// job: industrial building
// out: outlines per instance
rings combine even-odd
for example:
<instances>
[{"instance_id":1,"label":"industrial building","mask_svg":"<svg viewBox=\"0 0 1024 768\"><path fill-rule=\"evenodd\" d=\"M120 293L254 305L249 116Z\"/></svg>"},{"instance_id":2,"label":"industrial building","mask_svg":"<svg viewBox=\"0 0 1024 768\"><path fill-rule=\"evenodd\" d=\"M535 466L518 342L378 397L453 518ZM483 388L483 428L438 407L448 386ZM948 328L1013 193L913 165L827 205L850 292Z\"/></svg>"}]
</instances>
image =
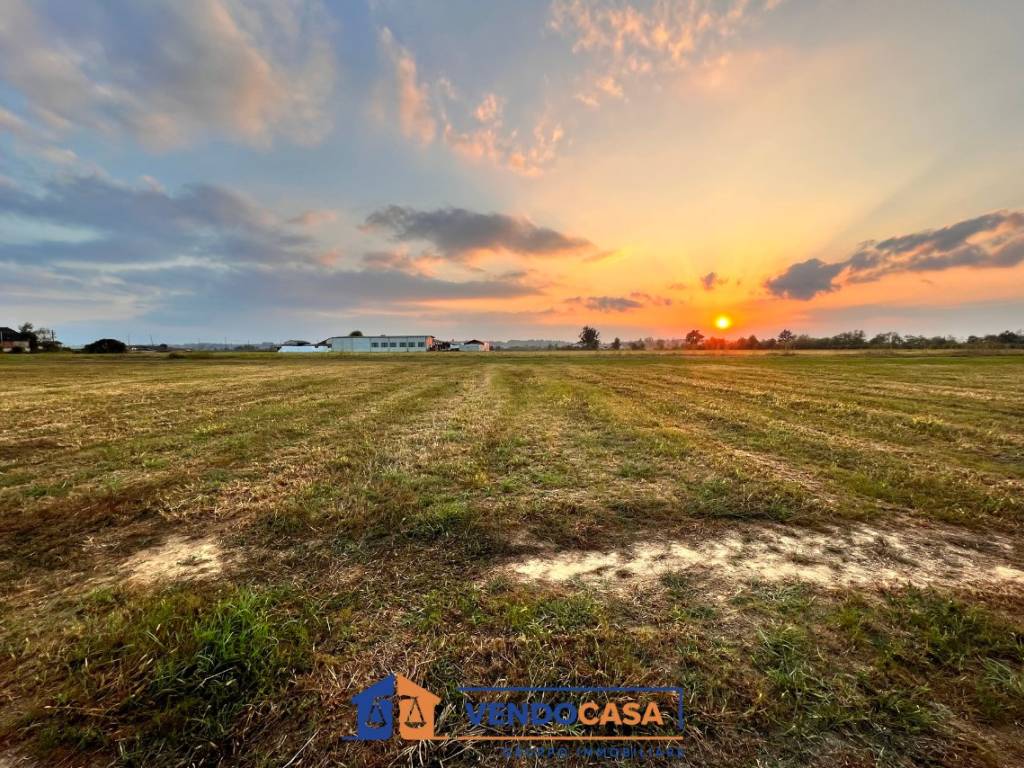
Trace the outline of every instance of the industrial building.
<instances>
[{"instance_id":1,"label":"industrial building","mask_svg":"<svg viewBox=\"0 0 1024 768\"><path fill-rule=\"evenodd\" d=\"M331 337L320 343L328 345L334 352L424 352L433 350L435 345L434 337L430 335L380 335L378 336L341 336Z\"/></svg>"},{"instance_id":2,"label":"industrial building","mask_svg":"<svg viewBox=\"0 0 1024 768\"><path fill-rule=\"evenodd\" d=\"M490 342L473 339L463 342L438 340L433 335L381 335L375 336L351 335L330 337L314 345L300 340L292 340L279 347L279 351L288 353L337 352L371 353L378 352L477 351L492 351Z\"/></svg>"}]
</instances>

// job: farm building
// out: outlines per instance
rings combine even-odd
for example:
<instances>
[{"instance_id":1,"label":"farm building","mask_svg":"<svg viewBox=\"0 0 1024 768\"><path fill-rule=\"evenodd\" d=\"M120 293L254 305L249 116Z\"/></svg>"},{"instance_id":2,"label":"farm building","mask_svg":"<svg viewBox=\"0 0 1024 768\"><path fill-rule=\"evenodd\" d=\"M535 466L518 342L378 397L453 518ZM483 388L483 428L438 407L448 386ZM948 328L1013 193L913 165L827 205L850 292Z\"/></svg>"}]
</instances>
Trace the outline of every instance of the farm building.
<instances>
[{"instance_id":1,"label":"farm building","mask_svg":"<svg viewBox=\"0 0 1024 768\"><path fill-rule=\"evenodd\" d=\"M20 349L26 352L30 351L31 345L31 334L23 333L8 327L0 327L0 352L9 352L15 349Z\"/></svg>"},{"instance_id":2,"label":"farm building","mask_svg":"<svg viewBox=\"0 0 1024 768\"><path fill-rule=\"evenodd\" d=\"M473 339L463 342L457 347L461 351L467 351L471 352L478 351L491 351L491 346L489 342Z\"/></svg>"},{"instance_id":3,"label":"farm building","mask_svg":"<svg viewBox=\"0 0 1024 768\"><path fill-rule=\"evenodd\" d=\"M308 344L286 344L282 345L278 348L278 352L285 353L301 353L328 352L332 351L330 346L324 345L314 345Z\"/></svg>"},{"instance_id":4,"label":"farm building","mask_svg":"<svg viewBox=\"0 0 1024 768\"><path fill-rule=\"evenodd\" d=\"M329 345L333 351L350 352L423 352L432 350L434 346L434 337L429 335L382 335L378 336L342 336L330 337L321 343Z\"/></svg>"}]
</instances>

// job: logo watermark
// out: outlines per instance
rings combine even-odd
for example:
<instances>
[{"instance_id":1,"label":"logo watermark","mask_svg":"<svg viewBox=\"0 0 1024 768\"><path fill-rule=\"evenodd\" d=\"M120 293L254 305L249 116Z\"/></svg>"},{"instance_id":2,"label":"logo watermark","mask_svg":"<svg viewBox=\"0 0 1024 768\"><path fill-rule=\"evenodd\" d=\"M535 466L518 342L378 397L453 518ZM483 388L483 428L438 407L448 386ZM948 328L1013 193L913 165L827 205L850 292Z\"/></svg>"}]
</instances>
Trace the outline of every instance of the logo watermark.
<instances>
[{"instance_id":1,"label":"logo watermark","mask_svg":"<svg viewBox=\"0 0 1024 768\"><path fill-rule=\"evenodd\" d=\"M356 732L348 740L381 741L395 737L411 741L502 741L501 749L509 758L566 757L570 756L620 760L650 757L682 757L685 722L682 687L594 686L538 687L514 686L465 686L458 689L464 698L461 715L471 733L437 734L435 726L437 709L443 699L402 675L394 674L380 680L351 697L356 713Z\"/></svg>"}]
</instances>

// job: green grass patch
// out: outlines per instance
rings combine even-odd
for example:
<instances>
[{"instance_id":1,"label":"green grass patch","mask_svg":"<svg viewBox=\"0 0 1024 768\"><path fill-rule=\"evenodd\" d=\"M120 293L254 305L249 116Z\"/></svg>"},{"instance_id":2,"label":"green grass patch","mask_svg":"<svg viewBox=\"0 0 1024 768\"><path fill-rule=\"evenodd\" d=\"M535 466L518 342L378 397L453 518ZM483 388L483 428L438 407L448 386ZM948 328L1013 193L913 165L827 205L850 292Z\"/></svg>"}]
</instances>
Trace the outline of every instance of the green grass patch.
<instances>
[{"instance_id":1,"label":"green grass patch","mask_svg":"<svg viewBox=\"0 0 1024 768\"><path fill-rule=\"evenodd\" d=\"M213 600L184 587L89 616L64 639L53 661L65 679L56 696L22 726L34 734L41 749L88 750L105 745L117 751L125 764L144 764L160 755L174 754L182 761L211 762L230 756L235 747L233 736L246 709L268 701L312 662L312 614L281 592L237 589ZM106 595L100 604L109 605Z\"/></svg>"},{"instance_id":2,"label":"green grass patch","mask_svg":"<svg viewBox=\"0 0 1024 768\"><path fill-rule=\"evenodd\" d=\"M868 653L878 677L888 682L911 675L956 704L962 716L973 716L996 724L1024 720L1024 629L980 605L972 605L931 591L910 590L890 595L880 604L858 597L851 597L836 610L831 620L861 652Z\"/></svg>"},{"instance_id":3,"label":"green grass patch","mask_svg":"<svg viewBox=\"0 0 1024 768\"><path fill-rule=\"evenodd\" d=\"M693 515L714 518L752 520L766 520L784 522L815 515L821 507L801 489L793 486L748 477L737 471L733 471L728 474L700 481L694 486L691 509Z\"/></svg>"}]
</instances>

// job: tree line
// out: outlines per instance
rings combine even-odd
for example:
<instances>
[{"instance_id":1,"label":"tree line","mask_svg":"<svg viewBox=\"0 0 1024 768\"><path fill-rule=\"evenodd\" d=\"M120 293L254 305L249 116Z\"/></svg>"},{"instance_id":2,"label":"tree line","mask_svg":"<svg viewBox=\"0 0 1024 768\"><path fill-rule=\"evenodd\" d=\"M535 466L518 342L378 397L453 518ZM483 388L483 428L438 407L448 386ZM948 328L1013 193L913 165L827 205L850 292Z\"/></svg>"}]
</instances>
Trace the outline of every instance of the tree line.
<instances>
[{"instance_id":1,"label":"tree line","mask_svg":"<svg viewBox=\"0 0 1024 768\"><path fill-rule=\"evenodd\" d=\"M601 344L599 330L585 325L576 346L587 349L676 350L796 350L904 349L1024 348L1024 331L1007 331L982 336L972 335L964 339L948 336L902 335L894 331L876 334L870 337L862 330L845 331L832 336L817 337L806 334L796 334L785 328L776 337L762 338L752 335L731 339L706 335L696 328L681 338L646 338L624 341L617 337L609 344Z\"/></svg>"}]
</instances>

